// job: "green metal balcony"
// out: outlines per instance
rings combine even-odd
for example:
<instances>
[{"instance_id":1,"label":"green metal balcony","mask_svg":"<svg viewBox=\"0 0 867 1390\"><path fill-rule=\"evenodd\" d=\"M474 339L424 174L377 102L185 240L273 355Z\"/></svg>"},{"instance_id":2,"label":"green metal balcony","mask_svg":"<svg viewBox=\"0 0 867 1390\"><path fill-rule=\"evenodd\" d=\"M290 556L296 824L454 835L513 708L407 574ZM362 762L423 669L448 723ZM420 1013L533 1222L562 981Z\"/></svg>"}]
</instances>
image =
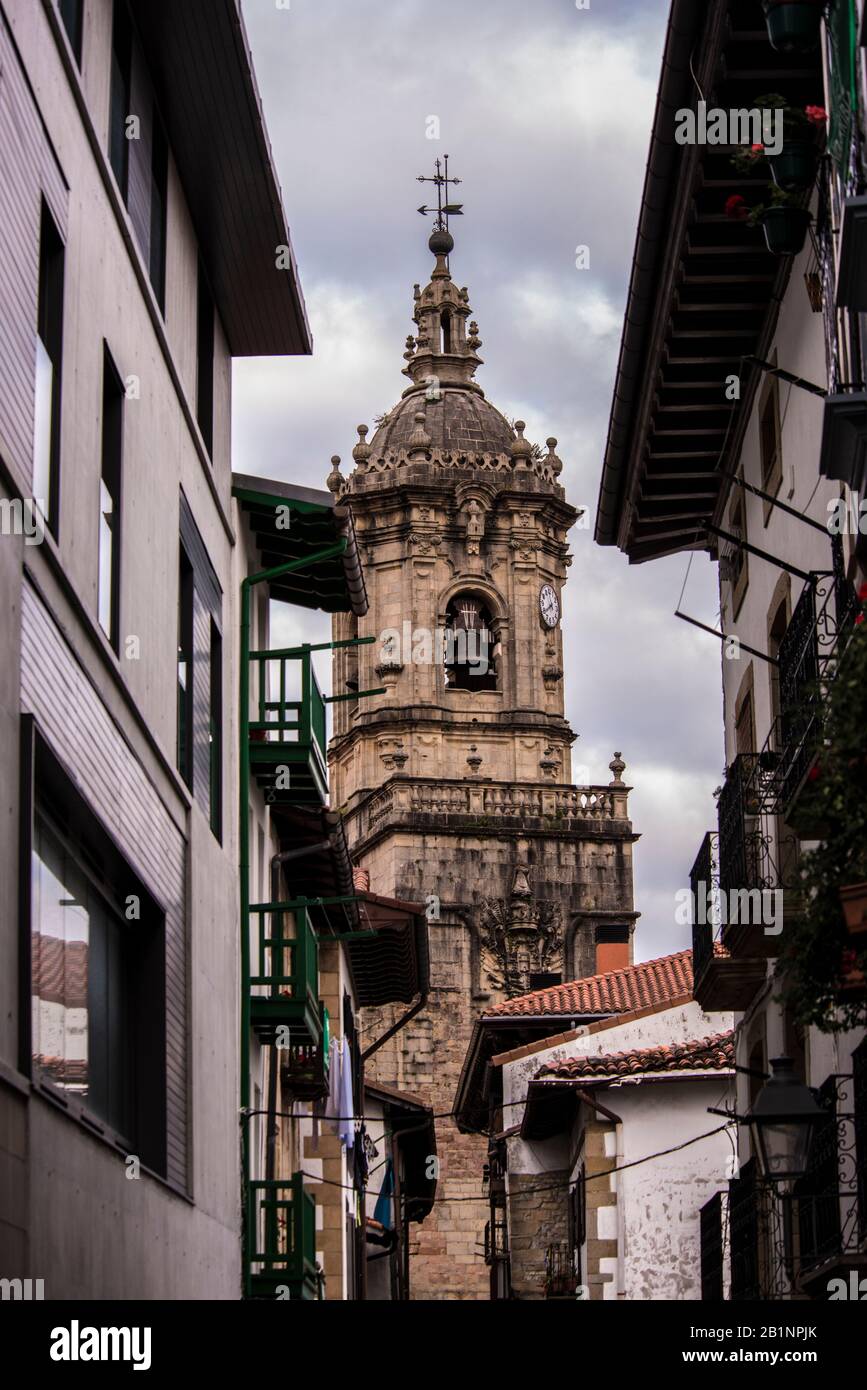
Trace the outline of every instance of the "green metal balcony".
<instances>
[{"instance_id":1,"label":"green metal balcony","mask_svg":"<svg viewBox=\"0 0 867 1390\"><path fill-rule=\"evenodd\" d=\"M252 1180L248 1186L248 1232L251 1294L255 1298L280 1298L316 1300L321 1298L323 1281L316 1265L316 1208L313 1196L304 1190L302 1173L296 1172L289 1180Z\"/></svg>"},{"instance_id":2,"label":"green metal balcony","mask_svg":"<svg viewBox=\"0 0 867 1390\"><path fill-rule=\"evenodd\" d=\"M319 996L319 956L317 939L305 908L284 904L267 903L252 905L249 910L251 918L258 918L256 969L250 976L250 1022L261 1041L267 1043L284 1042L317 1046L322 1042L324 1031L324 1011Z\"/></svg>"},{"instance_id":3,"label":"green metal balcony","mask_svg":"<svg viewBox=\"0 0 867 1390\"><path fill-rule=\"evenodd\" d=\"M319 687L312 664L311 647L302 647L250 653L250 684L255 693L256 717L248 721L250 769L270 805L325 805L327 801L326 740L326 700Z\"/></svg>"}]
</instances>

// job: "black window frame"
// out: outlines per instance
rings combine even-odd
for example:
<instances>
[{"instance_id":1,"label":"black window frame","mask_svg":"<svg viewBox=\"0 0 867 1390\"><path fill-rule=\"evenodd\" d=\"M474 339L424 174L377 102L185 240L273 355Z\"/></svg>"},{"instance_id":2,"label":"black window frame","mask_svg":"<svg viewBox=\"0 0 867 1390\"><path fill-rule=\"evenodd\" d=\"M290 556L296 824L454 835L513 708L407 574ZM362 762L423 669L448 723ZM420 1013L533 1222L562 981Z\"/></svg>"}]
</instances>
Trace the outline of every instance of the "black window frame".
<instances>
[{"instance_id":1,"label":"black window frame","mask_svg":"<svg viewBox=\"0 0 867 1390\"><path fill-rule=\"evenodd\" d=\"M67 34L71 48L76 60L77 65L81 68L82 58L84 5L84 0L58 0L58 9L63 26Z\"/></svg>"},{"instance_id":2,"label":"black window frame","mask_svg":"<svg viewBox=\"0 0 867 1390\"><path fill-rule=\"evenodd\" d=\"M210 804L210 827L216 839L222 842L223 824L222 806L223 790L223 652L222 635L213 615L210 620L209 683L209 718L210 764L209 790Z\"/></svg>"},{"instance_id":3,"label":"black window frame","mask_svg":"<svg viewBox=\"0 0 867 1390\"><path fill-rule=\"evenodd\" d=\"M178 631L177 638L178 660L177 695L178 708L177 719L177 768L187 785L192 791L194 770L194 673L195 573L193 563L182 540L179 545L178 590ZM183 686L179 675L182 663L185 668Z\"/></svg>"},{"instance_id":4,"label":"black window frame","mask_svg":"<svg viewBox=\"0 0 867 1390\"><path fill-rule=\"evenodd\" d=\"M168 168L169 158L169 145L163 124L154 105L152 131L150 229L148 264L149 278L161 311L165 315L167 243Z\"/></svg>"},{"instance_id":5,"label":"black window frame","mask_svg":"<svg viewBox=\"0 0 867 1390\"><path fill-rule=\"evenodd\" d=\"M208 456L212 459L214 440L215 367L215 303L202 260L199 257L197 291L197 352L196 413L199 426Z\"/></svg>"},{"instance_id":6,"label":"black window frame","mask_svg":"<svg viewBox=\"0 0 867 1390\"><path fill-rule=\"evenodd\" d=\"M125 206L128 198L129 177L129 142L127 136L127 121L131 111L132 89L132 59L133 35L131 19L125 0L114 0L113 6L108 144L109 160Z\"/></svg>"},{"instance_id":7,"label":"black window frame","mask_svg":"<svg viewBox=\"0 0 867 1390\"><path fill-rule=\"evenodd\" d=\"M49 530L57 538L59 523L61 444L61 414L63 379L63 350L65 271L65 244L45 196L41 199L37 324L37 336L52 366L52 380L48 475L48 496L45 500L44 518ZM36 457L34 440L34 501L36 492Z\"/></svg>"},{"instance_id":8,"label":"black window frame","mask_svg":"<svg viewBox=\"0 0 867 1390\"><path fill-rule=\"evenodd\" d=\"M19 1069L40 1093L73 1120L124 1154L135 1154L145 1169L164 1179L167 1173L166 950L166 911L132 867L121 848L77 788L71 776L39 730L33 715L22 715L21 726L19 863L21 876L19 952ZM122 1133L84 1101L53 1083L34 1065L32 1051L32 939L35 928L32 877L37 818L44 820L71 852L77 866L112 912L123 920L131 935L124 944L130 995L127 1039L131 1064L130 1132ZM125 922L124 907L131 894L139 898L139 919Z\"/></svg>"},{"instance_id":9,"label":"black window frame","mask_svg":"<svg viewBox=\"0 0 867 1390\"><path fill-rule=\"evenodd\" d=\"M103 370L101 460L100 483L111 496L113 524L110 528L112 537L110 586L110 626L106 629L99 611L102 573L102 530L100 526L98 549L97 617L101 628L115 651L119 652L120 636L120 584L122 549L122 515L123 443L125 387L107 344L103 343ZM100 516L102 516L102 499L100 491Z\"/></svg>"}]
</instances>

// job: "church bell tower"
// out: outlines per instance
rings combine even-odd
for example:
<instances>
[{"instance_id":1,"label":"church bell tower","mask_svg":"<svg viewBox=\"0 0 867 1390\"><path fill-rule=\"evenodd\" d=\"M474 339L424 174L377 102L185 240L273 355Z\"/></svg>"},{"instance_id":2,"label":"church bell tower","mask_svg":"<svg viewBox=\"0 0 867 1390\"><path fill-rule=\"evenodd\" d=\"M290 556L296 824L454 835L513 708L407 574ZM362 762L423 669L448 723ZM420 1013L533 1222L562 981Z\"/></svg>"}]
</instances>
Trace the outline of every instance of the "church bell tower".
<instances>
[{"instance_id":1,"label":"church bell tower","mask_svg":"<svg viewBox=\"0 0 867 1390\"><path fill-rule=\"evenodd\" d=\"M335 615L334 640L372 636L372 644L335 650L334 693L384 686L385 694L337 704L330 752L332 805L343 810L354 863L368 871L374 892L427 905L431 954L431 992L425 1008L370 1059L368 1074L430 1100L437 1114L450 1111L475 1019L500 1000L631 962L633 841L622 758L616 753L604 785L573 785L571 751L575 737L564 715L561 613L570 558L566 536L580 514L565 498L554 437L540 449L489 402L475 379L482 344L466 290L451 276L448 186L437 165L439 210L429 247L435 261L428 285L414 288L414 333L406 341L404 374L410 382L368 441L368 426L360 425L348 478L335 457L327 485L352 511L364 560L370 611L364 619ZM419 1230L412 1280L416 1298L485 1298L489 1287L482 1240L488 1209L481 1185L486 1144L438 1120L438 1204ZM396 1014L381 1009L364 1023L378 1037Z\"/></svg>"}]
</instances>

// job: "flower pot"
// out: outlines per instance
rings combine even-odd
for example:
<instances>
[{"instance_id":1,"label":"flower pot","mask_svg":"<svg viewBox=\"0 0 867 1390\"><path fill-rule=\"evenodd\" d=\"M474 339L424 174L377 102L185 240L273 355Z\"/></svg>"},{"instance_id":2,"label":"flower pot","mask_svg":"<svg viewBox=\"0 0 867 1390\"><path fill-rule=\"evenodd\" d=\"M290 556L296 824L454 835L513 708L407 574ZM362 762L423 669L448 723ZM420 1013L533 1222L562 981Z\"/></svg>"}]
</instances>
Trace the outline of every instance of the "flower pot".
<instances>
[{"instance_id":1,"label":"flower pot","mask_svg":"<svg viewBox=\"0 0 867 1390\"><path fill-rule=\"evenodd\" d=\"M767 209L761 217L761 222L769 251L777 255L794 255L799 253L803 248L811 218L809 210L791 206L780 206Z\"/></svg>"},{"instance_id":2,"label":"flower pot","mask_svg":"<svg viewBox=\"0 0 867 1390\"><path fill-rule=\"evenodd\" d=\"M810 52L818 46L823 8L823 0L762 0L770 44L776 51L789 54L801 54Z\"/></svg>"},{"instance_id":3,"label":"flower pot","mask_svg":"<svg viewBox=\"0 0 867 1390\"><path fill-rule=\"evenodd\" d=\"M801 190L811 187L815 180L818 161L818 154L815 144L808 140L785 142L779 155L767 156L773 178L777 186L787 191Z\"/></svg>"},{"instance_id":4,"label":"flower pot","mask_svg":"<svg viewBox=\"0 0 867 1390\"><path fill-rule=\"evenodd\" d=\"M844 887L839 890L840 899L846 923L847 932L851 935L856 935L867 932L867 881Z\"/></svg>"}]
</instances>

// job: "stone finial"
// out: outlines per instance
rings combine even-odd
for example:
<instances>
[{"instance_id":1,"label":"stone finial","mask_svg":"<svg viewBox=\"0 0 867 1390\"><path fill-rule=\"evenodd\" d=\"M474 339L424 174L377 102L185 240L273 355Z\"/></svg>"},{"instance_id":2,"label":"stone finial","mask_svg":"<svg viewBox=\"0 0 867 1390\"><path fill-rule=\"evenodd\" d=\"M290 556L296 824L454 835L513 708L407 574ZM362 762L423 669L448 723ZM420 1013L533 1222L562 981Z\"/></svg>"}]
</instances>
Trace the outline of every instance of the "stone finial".
<instances>
[{"instance_id":1,"label":"stone finial","mask_svg":"<svg viewBox=\"0 0 867 1390\"><path fill-rule=\"evenodd\" d=\"M406 339L404 357L405 361L410 361L413 359L415 350L415 339L412 335L408 335Z\"/></svg>"},{"instance_id":2,"label":"stone finial","mask_svg":"<svg viewBox=\"0 0 867 1390\"><path fill-rule=\"evenodd\" d=\"M620 751L615 751L614 755L614 759L610 762L609 767L613 775L613 781L608 785L613 786L618 786L623 784L622 774L625 769L626 764L622 759Z\"/></svg>"},{"instance_id":3,"label":"stone finial","mask_svg":"<svg viewBox=\"0 0 867 1390\"><path fill-rule=\"evenodd\" d=\"M554 436L547 438L548 453L545 462L555 477L559 476L563 468L562 462L555 452L558 441Z\"/></svg>"},{"instance_id":4,"label":"stone finial","mask_svg":"<svg viewBox=\"0 0 867 1390\"><path fill-rule=\"evenodd\" d=\"M471 775L477 775L483 760L480 754L478 753L476 744L471 744L466 761L471 770Z\"/></svg>"},{"instance_id":5,"label":"stone finial","mask_svg":"<svg viewBox=\"0 0 867 1390\"><path fill-rule=\"evenodd\" d=\"M467 346L474 351L482 345L482 341L478 335L478 323L474 320L469 323L469 337L467 340Z\"/></svg>"},{"instance_id":6,"label":"stone finial","mask_svg":"<svg viewBox=\"0 0 867 1390\"><path fill-rule=\"evenodd\" d=\"M516 419L515 424L516 437L511 446L511 454L515 467L522 468L528 467L532 454L531 444L523 438L523 432L526 426L524 421Z\"/></svg>"},{"instance_id":7,"label":"stone finial","mask_svg":"<svg viewBox=\"0 0 867 1390\"><path fill-rule=\"evenodd\" d=\"M425 427L425 411L417 411L414 416L414 427L409 438L407 448L410 456L417 453L427 453L431 446L432 440Z\"/></svg>"},{"instance_id":8,"label":"stone finial","mask_svg":"<svg viewBox=\"0 0 867 1390\"><path fill-rule=\"evenodd\" d=\"M366 441L368 430L367 424L358 424L357 429L359 441L352 450L352 454L357 466L363 467L371 453L371 447Z\"/></svg>"},{"instance_id":9,"label":"stone finial","mask_svg":"<svg viewBox=\"0 0 867 1390\"><path fill-rule=\"evenodd\" d=\"M332 467L326 481L326 485L331 492L336 495L340 490L344 484L344 480L340 472L340 465L341 461L340 456L334 455L331 459Z\"/></svg>"}]
</instances>

